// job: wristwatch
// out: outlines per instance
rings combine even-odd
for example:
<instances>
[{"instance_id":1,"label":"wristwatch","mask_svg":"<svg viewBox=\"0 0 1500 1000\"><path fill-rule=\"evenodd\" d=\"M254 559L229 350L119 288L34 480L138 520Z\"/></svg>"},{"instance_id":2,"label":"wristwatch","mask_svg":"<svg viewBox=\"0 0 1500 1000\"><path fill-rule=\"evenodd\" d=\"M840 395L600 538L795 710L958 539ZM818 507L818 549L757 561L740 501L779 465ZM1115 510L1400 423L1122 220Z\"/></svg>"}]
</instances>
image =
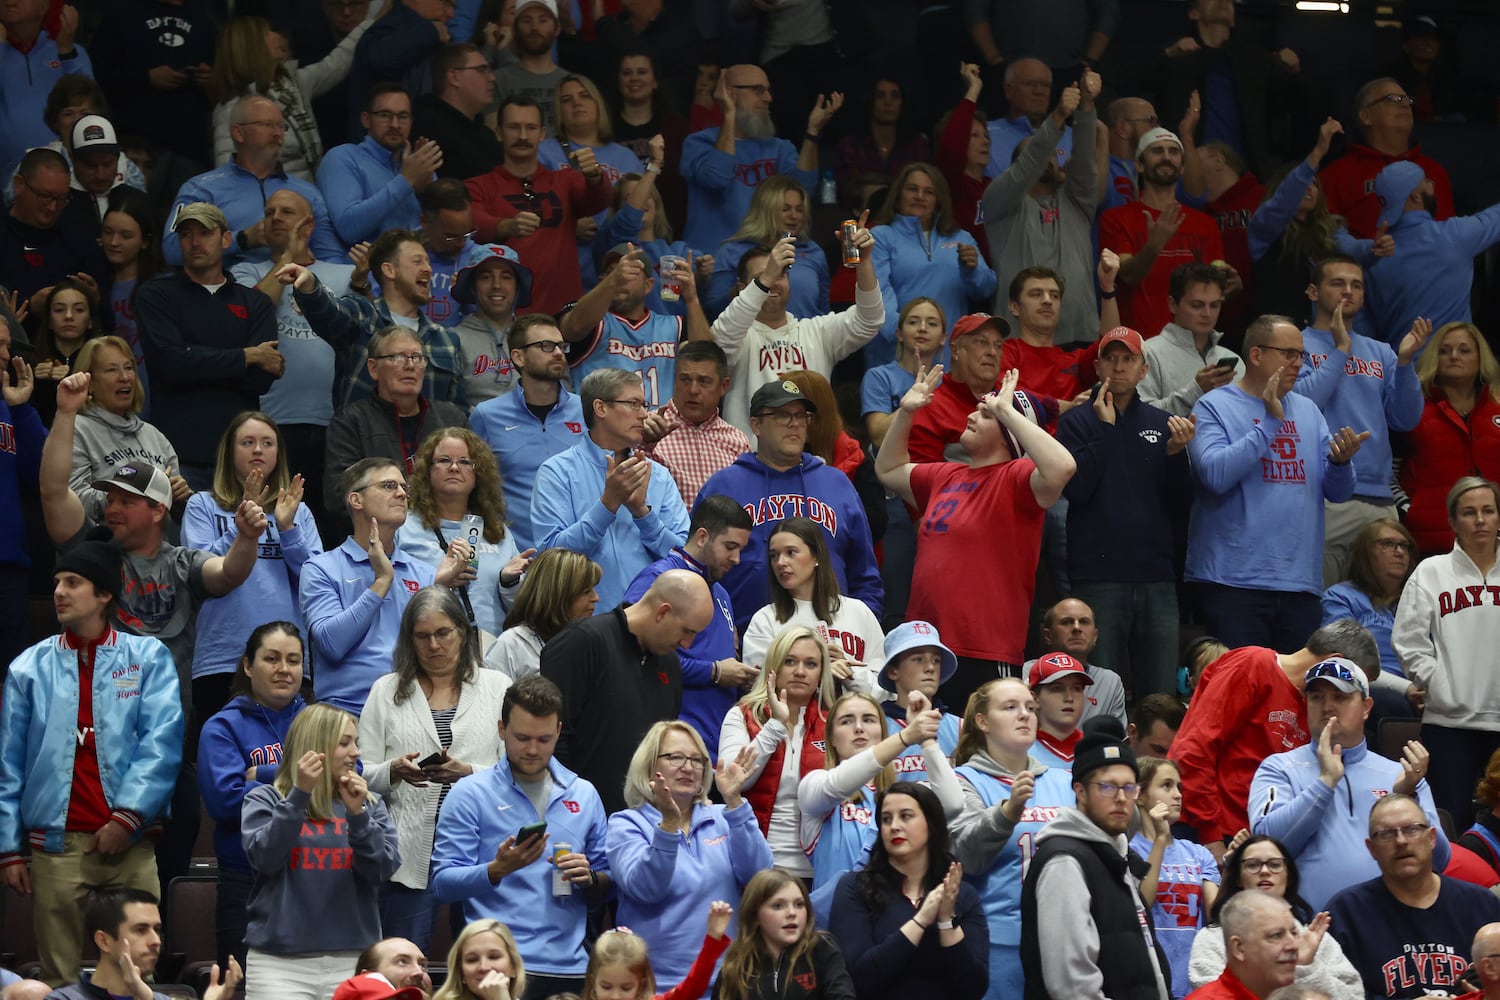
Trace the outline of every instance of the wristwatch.
<instances>
[{"instance_id":1,"label":"wristwatch","mask_svg":"<svg viewBox=\"0 0 1500 1000\"><path fill-rule=\"evenodd\" d=\"M936 926L941 930L954 929L955 923L953 919L944 920L940 919L936 922Z\"/></svg>"}]
</instances>

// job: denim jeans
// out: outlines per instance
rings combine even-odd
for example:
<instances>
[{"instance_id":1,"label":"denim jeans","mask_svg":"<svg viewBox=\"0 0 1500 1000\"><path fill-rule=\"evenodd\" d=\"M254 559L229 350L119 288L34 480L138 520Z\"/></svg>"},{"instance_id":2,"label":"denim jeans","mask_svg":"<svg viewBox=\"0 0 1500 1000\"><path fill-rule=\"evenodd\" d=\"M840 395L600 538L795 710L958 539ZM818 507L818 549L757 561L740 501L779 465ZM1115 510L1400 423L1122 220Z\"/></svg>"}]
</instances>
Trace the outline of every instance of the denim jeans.
<instances>
[{"instance_id":1,"label":"denim jeans","mask_svg":"<svg viewBox=\"0 0 1500 1000\"><path fill-rule=\"evenodd\" d=\"M1154 693L1175 693L1179 653L1179 619L1176 586L1174 582L1139 583L1084 580L1073 580L1072 596L1090 606L1099 632L1098 643L1090 657L1091 662L1115 670L1125 679L1133 701Z\"/></svg>"}]
</instances>

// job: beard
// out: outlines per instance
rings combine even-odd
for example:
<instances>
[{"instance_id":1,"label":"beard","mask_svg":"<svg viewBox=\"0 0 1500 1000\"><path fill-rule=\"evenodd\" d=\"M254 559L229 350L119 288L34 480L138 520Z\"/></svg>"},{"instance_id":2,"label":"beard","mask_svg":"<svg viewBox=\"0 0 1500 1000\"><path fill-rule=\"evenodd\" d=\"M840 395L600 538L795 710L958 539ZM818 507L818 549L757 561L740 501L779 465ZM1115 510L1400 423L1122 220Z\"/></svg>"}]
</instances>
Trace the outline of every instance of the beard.
<instances>
[{"instance_id":1,"label":"beard","mask_svg":"<svg viewBox=\"0 0 1500 1000\"><path fill-rule=\"evenodd\" d=\"M762 140L772 138L775 134L774 125L768 113L763 111L737 113L736 121L737 126L744 138Z\"/></svg>"},{"instance_id":2,"label":"beard","mask_svg":"<svg viewBox=\"0 0 1500 1000\"><path fill-rule=\"evenodd\" d=\"M1437 204L1435 194L1430 192L1423 192L1421 198L1424 210L1435 216L1437 209Z\"/></svg>"}]
</instances>

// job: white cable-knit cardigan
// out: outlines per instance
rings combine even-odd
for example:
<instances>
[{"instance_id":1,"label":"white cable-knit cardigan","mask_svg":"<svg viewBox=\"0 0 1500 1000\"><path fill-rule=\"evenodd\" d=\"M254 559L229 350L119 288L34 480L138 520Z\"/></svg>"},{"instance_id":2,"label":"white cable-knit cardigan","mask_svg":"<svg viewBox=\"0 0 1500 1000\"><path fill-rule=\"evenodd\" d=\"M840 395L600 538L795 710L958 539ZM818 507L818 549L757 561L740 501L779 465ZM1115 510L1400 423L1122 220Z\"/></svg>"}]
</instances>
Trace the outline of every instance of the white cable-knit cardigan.
<instances>
[{"instance_id":1,"label":"white cable-knit cardigan","mask_svg":"<svg viewBox=\"0 0 1500 1000\"><path fill-rule=\"evenodd\" d=\"M427 888L441 785L430 781L424 789L405 782L391 783L390 760L416 751L419 760L442 750L430 708L418 684L402 704L395 703L398 677L393 673L382 676L373 684L358 725L365 778L370 788L385 800L396 828L401 864L391 881L415 889ZM496 765L504 751L497 729L503 697L511 682L508 676L494 670L477 670L474 680L462 687L452 726L452 743L448 756L471 765L476 771Z\"/></svg>"}]
</instances>

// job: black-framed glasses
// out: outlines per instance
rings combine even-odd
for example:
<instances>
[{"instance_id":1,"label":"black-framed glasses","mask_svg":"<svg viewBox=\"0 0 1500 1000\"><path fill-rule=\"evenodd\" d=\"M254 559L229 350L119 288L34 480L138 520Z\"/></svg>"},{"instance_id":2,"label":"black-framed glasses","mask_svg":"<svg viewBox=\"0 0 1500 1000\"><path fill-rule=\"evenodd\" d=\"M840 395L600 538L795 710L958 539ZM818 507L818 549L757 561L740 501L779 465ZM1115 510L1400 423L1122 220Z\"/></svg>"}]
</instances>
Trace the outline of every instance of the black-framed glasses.
<instances>
[{"instance_id":1,"label":"black-framed glasses","mask_svg":"<svg viewBox=\"0 0 1500 1000\"><path fill-rule=\"evenodd\" d=\"M487 62L476 65L470 65L455 67L453 71L477 71L486 74L493 75L494 69Z\"/></svg>"},{"instance_id":2,"label":"black-framed glasses","mask_svg":"<svg viewBox=\"0 0 1500 1000\"><path fill-rule=\"evenodd\" d=\"M283 133L288 132L289 126L285 121L259 120L240 123L244 126L249 126L253 125L270 129Z\"/></svg>"},{"instance_id":3,"label":"black-framed glasses","mask_svg":"<svg viewBox=\"0 0 1500 1000\"><path fill-rule=\"evenodd\" d=\"M707 765L708 759L701 756L687 754L680 752L657 754L657 760L665 760L671 767L680 769L686 766L696 770L703 770Z\"/></svg>"},{"instance_id":4,"label":"black-framed glasses","mask_svg":"<svg viewBox=\"0 0 1500 1000\"><path fill-rule=\"evenodd\" d=\"M428 360L424 353L391 353L372 357L378 361L391 361L401 367L418 368L427 366Z\"/></svg>"},{"instance_id":5,"label":"black-framed glasses","mask_svg":"<svg viewBox=\"0 0 1500 1000\"><path fill-rule=\"evenodd\" d=\"M1124 797L1132 800L1138 797L1142 786L1137 783L1118 784L1111 782L1088 782L1089 785L1097 789L1102 796L1108 799L1115 798L1123 793Z\"/></svg>"},{"instance_id":6,"label":"black-framed glasses","mask_svg":"<svg viewBox=\"0 0 1500 1000\"><path fill-rule=\"evenodd\" d=\"M26 181L24 177L18 174L15 181L25 187L37 199L45 205L55 207L66 203L70 196L70 192L65 192L59 195L47 194Z\"/></svg>"},{"instance_id":7,"label":"black-framed glasses","mask_svg":"<svg viewBox=\"0 0 1500 1000\"><path fill-rule=\"evenodd\" d=\"M1410 554L1413 550L1413 544L1403 539L1381 538L1375 541L1375 545L1382 550L1393 552L1398 551Z\"/></svg>"},{"instance_id":8,"label":"black-framed glasses","mask_svg":"<svg viewBox=\"0 0 1500 1000\"><path fill-rule=\"evenodd\" d=\"M479 230L475 229L462 233L443 233L441 239L446 243L462 243L472 238L477 235Z\"/></svg>"},{"instance_id":9,"label":"black-framed glasses","mask_svg":"<svg viewBox=\"0 0 1500 1000\"><path fill-rule=\"evenodd\" d=\"M1395 842L1398 837L1407 840L1415 840L1430 828L1430 824L1423 822L1417 822L1394 827L1371 831L1370 839L1384 845L1389 845Z\"/></svg>"},{"instance_id":10,"label":"black-framed glasses","mask_svg":"<svg viewBox=\"0 0 1500 1000\"><path fill-rule=\"evenodd\" d=\"M459 630L455 627L449 626L429 632L412 632L412 639L417 644L427 644L435 641L440 644L447 644Z\"/></svg>"},{"instance_id":11,"label":"black-framed glasses","mask_svg":"<svg viewBox=\"0 0 1500 1000\"><path fill-rule=\"evenodd\" d=\"M1271 345L1260 345L1260 349L1275 351L1280 353L1290 362L1300 364L1307 356L1307 352L1302 349L1298 349L1282 347Z\"/></svg>"},{"instance_id":12,"label":"black-framed glasses","mask_svg":"<svg viewBox=\"0 0 1500 1000\"><path fill-rule=\"evenodd\" d=\"M1264 871L1274 874L1279 874L1285 871L1287 864L1284 858L1277 857L1264 859L1256 858L1248 858L1240 861L1240 867L1244 872L1254 875Z\"/></svg>"},{"instance_id":13,"label":"black-framed glasses","mask_svg":"<svg viewBox=\"0 0 1500 1000\"><path fill-rule=\"evenodd\" d=\"M386 124L394 122L404 124L410 123L413 117L411 112L398 112L387 110L369 112L370 117Z\"/></svg>"},{"instance_id":14,"label":"black-framed glasses","mask_svg":"<svg viewBox=\"0 0 1500 1000\"><path fill-rule=\"evenodd\" d=\"M1373 99L1365 103L1361 108L1368 108L1379 104L1386 103L1401 107L1413 107L1416 99L1403 93L1390 93Z\"/></svg>"},{"instance_id":15,"label":"black-framed glasses","mask_svg":"<svg viewBox=\"0 0 1500 1000\"><path fill-rule=\"evenodd\" d=\"M771 411L755 415L760 419L770 422L778 426L787 427L797 424L810 424L815 418L815 414L807 410L800 410L796 411Z\"/></svg>"},{"instance_id":16,"label":"black-framed glasses","mask_svg":"<svg viewBox=\"0 0 1500 1000\"><path fill-rule=\"evenodd\" d=\"M545 355L560 353L567 356L570 352L570 344L565 341L558 341L542 340L520 345L520 349L536 348Z\"/></svg>"},{"instance_id":17,"label":"black-framed glasses","mask_svg":"<svg viewBox=\"0 0 1500 1000\"><path fill-rule=\"evenodd\" d=\"M620 406L634 413L638 413L647 409L648 405L644 399L605 399L603 402Z\"/></svg>"},{"instance_id":18,"label":"black-framed glasses","mask_svg":"<svg viewBox=\"0 0 1500 1000\"><path fill-rule=\"evenodd\" d=\"M754 84L752 85L730 85L730 89L741 89L748 90L754 93L757 97L772 96L773 92L771 86L764 84Z\"/></svg>"}]
</instances>

